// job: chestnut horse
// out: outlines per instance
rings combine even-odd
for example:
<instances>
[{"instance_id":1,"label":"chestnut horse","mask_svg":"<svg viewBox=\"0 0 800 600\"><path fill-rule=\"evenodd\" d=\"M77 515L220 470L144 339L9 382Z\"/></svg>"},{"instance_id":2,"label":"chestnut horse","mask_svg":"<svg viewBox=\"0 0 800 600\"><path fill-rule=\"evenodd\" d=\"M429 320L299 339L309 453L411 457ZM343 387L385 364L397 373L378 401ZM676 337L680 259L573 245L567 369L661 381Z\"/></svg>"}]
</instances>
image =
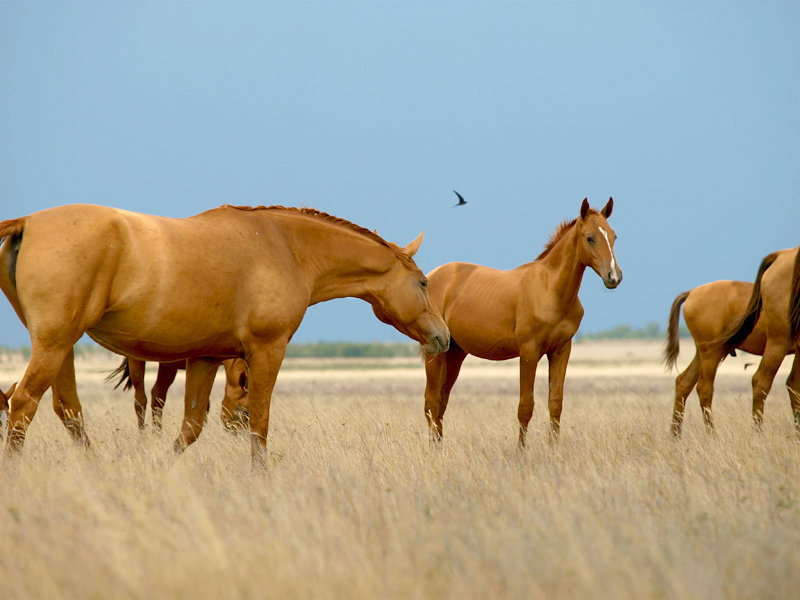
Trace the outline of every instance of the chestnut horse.
<instances>
[{"instance_id":1,"label":"chestnut horse","mask_svg":"<svg viewBox=\"0 0 800 600\"><path fill-rule=\"evenodd\" d=\"M534 400L533 395L535 372L540 358L546 354L549 362L549 409L552 434L558 434L562 409L563 387L572 341L584 313L578 294L585 268L590 267L600 276L607 288L616 288L623 278L614 254L615 233L606 220L612 213L613 202L611 198L600 212L590 208L587 198L582 202L579 218L560 224L538 259L506 272L468 263L446 263L428 274L430 298L441 312L451 332L451 347L446 353L426 357L425 412L432 435L437 439L442 436L442 422L452 388L457 378L463 361L468 354L491 360L502 360L520 356L519 444L524 446L528 424L533 415Z\"/></svg>"},{"instance_id":2,"label":"chestnut horse","mask_svg":"<svg viewBox=\"0 0 800 600\"><path fill-rule=\"evenodd\" d=\"M748 282L721 280L699 286L677 296L671 307L667 331L667 343L664 354L666 368L675 368L680 348L679 335L679 321L682 303L685 322L696 345L696 353L688 367L677 376L675 384L675 397L671 431L677 438L681 434L686 399L696 384L705 426L709 431L713 429L712 406L715 376L719 365L726 355L719 346L719 338L736 324L745 312L754 285ZM734 355L736 348L755 355L762 355L766 344L765 321L758 319L752 331L729 353Z\"/></svg>"},{"instance_id":3,"label":"chestnut horse","mask_svg":"<svg viewBox=\"0 0 800 600\"><path fill-rule=\"evenodd\" d=\"M427 298L426 279L412 259L421 242L422 235L403 249L386 241L373 232L311 208L221 206L192 217L180 219L151 216L113 208L88 205L66 205L0 223L0 238L8 237L0 251L0 286L31 336L31 359L11 399L8 450L20 449L42 394L52 385L54 409L76 441L87 442L75 380L73 346L84 333L109 350L141 360L165 362L187 359L184 418L175 446L177 452L195 441L202 428L219 359L245 357L249 366L251 453L255 462L265 456L271 394L287 345L309 305L339 297L358 297L370 303L377 317L422 344L430 354L446 350L450 338L443 320Z\"/></svg>"},{"instance_id":4,"label":"chestnut horse","mask_svg":"<svg viewBox=\"0 0 800 600\"><path fill-rule=\"evenodd\" d=\"M221 419L227 430L234 431L244 428L249 422L247 391L247 371L246 362L240 358L221 360L226 375L225 394L222 402ZM134 389L134 404L139 430L144 429L148 399L144 387L145 361L125 357L118 368L107 377L105 381L111 381L119 376L115 388L122 386L124 390ZM162 429L162 416L168 390L180 369L185 369L186 361L159 363L156 380L151 390L152 424L159 433Z\"/></svg>"},{"instance_id":5,"label":"chestnut horse","mask_svg":"<svg viewBox=\"0 0 800 600\"><path fill-rule=\"evenodd\" d=\"M761 361L752 379L753 400L752 415L756 426L760 427L763 421L764 404L777 371L787 354L795 354L792 369L786 382L796 431L800 436L800 334L800 248L793 248L775 252L765 257L760 265L745 312L718 341L718 352L725 354L738 347L757 327L762 320L766 339Z\"/></svg>"}]
</instances>

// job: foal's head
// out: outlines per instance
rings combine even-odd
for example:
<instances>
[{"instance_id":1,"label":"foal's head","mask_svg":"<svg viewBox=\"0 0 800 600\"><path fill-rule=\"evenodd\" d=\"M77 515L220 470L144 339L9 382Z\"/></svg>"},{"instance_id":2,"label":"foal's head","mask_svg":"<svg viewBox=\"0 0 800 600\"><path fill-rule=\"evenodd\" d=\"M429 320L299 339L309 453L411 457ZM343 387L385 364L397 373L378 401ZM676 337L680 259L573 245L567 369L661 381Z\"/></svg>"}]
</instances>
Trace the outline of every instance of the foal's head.
<instances>
[{"instance_id":1,"label":"foal's head","mask_svg":"<svg viewBox=\"0 0 800 600\"><path fill-rule=\"evenodd\" d=\"M579 218L576 223L578 230L578 246L582 262L593 269L601 278L607 288L612 289L617 287L622 281L622 273L618 266L614 252L614 245L617 236L614 231L609 225L607 220L613 210L613 197L607 203L600 211L591 210L587 198L583 201Z\"/></svg>"},{"instance_id":2,"label":"foal's head","mask_svg":"<svg viewBox=\"0 0 800 600\"><path fill-rule=\"evenodd\" d=\"M422 233L420 236L404 248L398 248L400 259L396 260L382 278L380 287L372 292L370 300L375 314L381 321L391 325L401 332L422 344L424 353L433 354L448 350L450 337L449 331L438 310L429 299L427 288L427 279L412 259L422 242Z\"/></svg>"}]
</instances>

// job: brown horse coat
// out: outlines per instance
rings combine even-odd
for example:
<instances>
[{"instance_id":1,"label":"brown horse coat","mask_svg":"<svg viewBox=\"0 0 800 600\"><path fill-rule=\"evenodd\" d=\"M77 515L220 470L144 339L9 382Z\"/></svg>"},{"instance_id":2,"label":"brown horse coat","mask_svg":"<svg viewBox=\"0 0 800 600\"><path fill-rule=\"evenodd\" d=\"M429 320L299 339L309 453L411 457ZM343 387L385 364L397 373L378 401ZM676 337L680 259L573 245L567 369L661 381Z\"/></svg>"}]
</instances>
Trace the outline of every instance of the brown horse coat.
<instances>
[{"instance_id":1,"label":"brown horse coat","mask_svg":"<svg viewBox=\"0 0 800 600\"><path fill-rule=\"evenodd\" d=\"M686 399L696 385L705 424L710 429L714 427L711 410L715 375L719 365L725 356L718 344L720 337L734 325L745 313L753 287L751 282L723 280L705 284L678 295L671 307L667 331L667 344L665 350L665 365L670 369L675 367L679 351L679 320L682 305L686 325L696 345L696 353L690 364L676 377L674 409L671 428L673 434L677 436L681 434ZM765 321L759 320L747 337L738 344L736 348L755 355L762 355L766 344Z\"/></svg>"},{"instance_id":2,"label":"brown horse coat","mask_svg":"<svg viewBox=\"0 0 800 600\"><path fill-rule=\"evenodd\" d=\"M451 332L452 342L448 352L426 359L425 413L433 436L442 436L442 421L452 387L465 357L469 354L492 360L503 360L520 356L519 442L524 445L527 428L533 412L533 387L537 364L543 355L548 355L550 384L549 407L552 431L558 433L561 412L564 380L573 337L582 319L583 311L578 294L586 266L592 268L610 289L617 287L623 278L613 251L616 234L607 221L614 207L612 198L601 211L592 210L585 198L578 218L559 227L542 253L535 261L507 271L466 263L450 263L440 266L428 275L431 299L441 312Z\"/></svg>"},{"instance_id":3,"label":"brown horse coat","mask_svg":"<svg viewBox=\"0 0 800 600\"><path fill-rule=\"evenodd\" d=\"M764 404L778 370L786 354L795 354L793 365L786 383L797 433L800 434L800 347L800 248L792 248L773 253L765 257L760 265L748 304L742 317L717 342L718 351L726 354L749 336L759 322L763 321L766 340L761 361L752 379L753 399L752 412L754 421L759 427L763 420Z\"/></svg>"},{"instance_id":4,"label":"brown horse coat","mask_svg":"<svg viewBox=\"0 0 800 600\"><path fill-rule=\"evenodd\" d=\"M265 449L271 392L288 343L309 305L338 297L354 296L370 302L377 316L435 352L446 348L450 337L440 315L428 302L424 277L411 258L419 246L421 236L403 250L367 230L313 209L222 207L185 219L162 218L102 206L66 205L0 223L0 238L8 238L0 251L0 286L31 335L32 350L29 365L11 400L9 447L19 449L42 394L52 385L55 410L76 439L86 442L81 410L76 391L72 347L85 332L107 349L142 360L165 361L188 359L184 422L175 448L182 449L200 434L218 358L246 357L250 368L251 439L254 458Z\"/></svg>"}]
</instances>

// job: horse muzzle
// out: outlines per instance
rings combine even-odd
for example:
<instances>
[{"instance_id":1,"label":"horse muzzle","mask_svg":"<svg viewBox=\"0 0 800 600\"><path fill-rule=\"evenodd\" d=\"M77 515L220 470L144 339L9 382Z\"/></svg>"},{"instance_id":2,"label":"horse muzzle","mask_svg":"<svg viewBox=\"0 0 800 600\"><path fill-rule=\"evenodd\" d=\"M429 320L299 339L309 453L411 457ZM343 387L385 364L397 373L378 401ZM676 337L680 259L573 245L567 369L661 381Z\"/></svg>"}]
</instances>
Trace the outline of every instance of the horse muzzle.
<instances>
[{"instance_id":1,"label":"horse muzzle","mask_svg":"<svg viewBox=\"0 0 800 600\"><path fill-rule=\"evenodd\" d=\"M622 272L617 269L616 272L610 271L603 279L604 284L607 289L615 289L621 283L622 279Z\"/></svg>"},{"instance_id":2,"label":"horse muzzle","mask_svg":"<svg viewBox=\"0 0 800 600\"><path fill-rule=\"evenodd\" d=\"M422 347L425 354L438 354L449 350L450 340L449 332L443 335L437 334Z\"/></svg>"}]
</instances>

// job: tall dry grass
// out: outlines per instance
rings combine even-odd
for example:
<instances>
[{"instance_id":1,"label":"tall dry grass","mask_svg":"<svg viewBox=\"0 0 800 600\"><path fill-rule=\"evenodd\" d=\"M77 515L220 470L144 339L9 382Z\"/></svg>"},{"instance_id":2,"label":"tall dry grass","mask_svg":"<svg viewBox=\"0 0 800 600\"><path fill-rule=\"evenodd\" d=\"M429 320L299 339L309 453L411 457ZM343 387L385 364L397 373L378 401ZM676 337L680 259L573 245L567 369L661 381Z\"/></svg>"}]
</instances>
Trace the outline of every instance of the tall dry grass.
<instances>
[{"instance_id":1,"label":"tall dry grass","mask_svg":"<svg viewBox=\"0 0 800 600\"><path fill-rule=\"evenodd\" d=\"M177 394L168 400L165 436L137 432L130 394L111 391L98 377L78 376L92 447L88 453L74 447L44 400L19 459L0 463L0 595L4 598L545 598L790 598L800 589L800 450L781 380L769 400L764 431L757 435L750 425L747 375L721 375L714 405L719 432L711 438L703 430L695 396L688 407L683 440L675 443L668 434L673 382L654 365L652 375L568 375L561 442L552 447L547 440L546 381L537 382L538 403L527 450L516 449L516 377L465 376L457 385L445 421L445 443L430 445L422 412L423 370L329 376L317 371L280 379L272 406L269 472L251 472L247 439L226 434L218 422L220 390L216 390L211 419L199 441L177 460L170 454L181 411Z\"/></svg>"}]
</instances>

